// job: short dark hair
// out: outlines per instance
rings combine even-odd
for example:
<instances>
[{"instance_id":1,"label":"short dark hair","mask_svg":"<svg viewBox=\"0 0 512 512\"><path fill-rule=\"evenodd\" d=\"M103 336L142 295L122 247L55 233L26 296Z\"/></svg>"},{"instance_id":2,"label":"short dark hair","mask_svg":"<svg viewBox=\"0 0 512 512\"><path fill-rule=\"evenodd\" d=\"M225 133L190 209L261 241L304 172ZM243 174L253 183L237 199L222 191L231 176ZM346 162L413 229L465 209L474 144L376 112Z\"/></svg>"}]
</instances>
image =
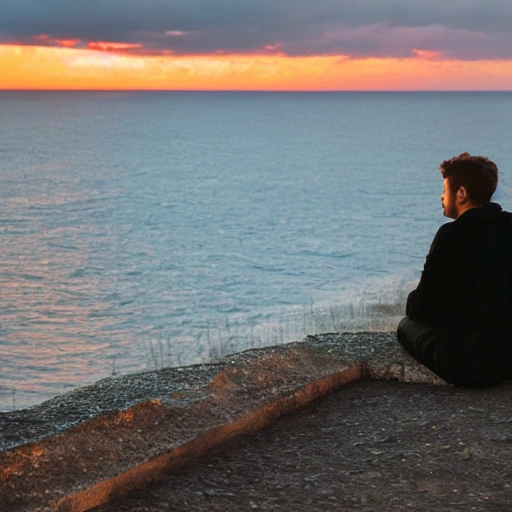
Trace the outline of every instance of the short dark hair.
<instances>
[{"instance_id":1,"label":"short dark hair","mask_svg":"<svg viewBox=\"0 0 512 512\"><path fill-rule=\"evenodd\" d=\"M440 165L440 169L443 177L448 179L450 191L454 194L462 185L466 188L469 198L476 203L483 205L488 204L497 187L498 181L498 169L495 163L486 157L480 156L473 156L465 152L460 155L444 161Z\"/></svg>"}]
</instances>

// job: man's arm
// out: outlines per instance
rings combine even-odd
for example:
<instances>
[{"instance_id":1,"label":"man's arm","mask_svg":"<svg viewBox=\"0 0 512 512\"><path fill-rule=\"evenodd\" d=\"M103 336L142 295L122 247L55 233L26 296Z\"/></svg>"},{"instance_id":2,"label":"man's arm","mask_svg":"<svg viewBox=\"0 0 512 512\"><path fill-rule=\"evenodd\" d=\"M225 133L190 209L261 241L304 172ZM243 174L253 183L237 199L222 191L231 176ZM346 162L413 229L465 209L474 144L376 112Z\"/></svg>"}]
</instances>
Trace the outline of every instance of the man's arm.
<instances>
[{"instance_id":1,"label":"man's arm","mask_svg":"<svg viewBox=\"0 0 512 512\"><path fill-rule=\"evenodd\" d=\"M448 314L450 297L453 280L453 269L454 253L453 240L451 234L451 223L441 226L432 243L424 265L423 271L417 288L409 294L406 306L406 313L409 318L419 323L434 325L443 323L444 316Z\"/></svg>"}]
</instances>

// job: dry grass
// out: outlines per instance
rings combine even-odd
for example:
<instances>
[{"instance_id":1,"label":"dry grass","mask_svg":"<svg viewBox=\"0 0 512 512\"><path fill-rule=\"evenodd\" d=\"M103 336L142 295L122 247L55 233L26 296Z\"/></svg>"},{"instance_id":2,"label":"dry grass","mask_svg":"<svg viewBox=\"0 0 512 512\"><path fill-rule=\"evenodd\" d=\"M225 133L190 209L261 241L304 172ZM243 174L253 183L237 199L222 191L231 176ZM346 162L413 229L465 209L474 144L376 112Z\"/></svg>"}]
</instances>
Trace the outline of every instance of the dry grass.
<instances>
[{"instance_id":1,"label":"dry grass","mask_svg":"<svg viewBox=\"0 0 512 512\"><path fill-rule=\"evenodd\" d=\"M182 366L212 361L233 353L255 348L271 346L304 339L306 336L330 332L361 332L366 331L393 332L405 311L405 294L398 294L396 300L388 301L381 299L376 302L342 303L327 306L315 305L312 301L309 306L291 313L284 314L276 320L264 322L258 325L251 325L243 320L226 318L216 323L208 324L204 330L197 329L192 335L182 339L170 338L151 339L147 344L145 351L148 369L158 369L169 366Z\"/></svg>"}]
</instances>

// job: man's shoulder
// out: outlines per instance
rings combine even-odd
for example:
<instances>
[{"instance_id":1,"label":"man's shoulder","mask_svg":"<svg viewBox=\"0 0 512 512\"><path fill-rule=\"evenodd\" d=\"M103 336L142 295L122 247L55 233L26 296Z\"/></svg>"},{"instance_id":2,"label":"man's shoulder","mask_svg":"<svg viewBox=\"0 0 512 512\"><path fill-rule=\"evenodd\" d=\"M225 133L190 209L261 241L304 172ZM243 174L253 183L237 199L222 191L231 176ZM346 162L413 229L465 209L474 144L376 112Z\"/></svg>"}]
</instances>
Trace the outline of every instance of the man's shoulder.
<instances>
[{"instance_id":1,"label":"man's shoulder","mask_svg":"<svg viewBox=\"0 0 512 512\"><path fill-rule=\"evenodd\" d=\"M445 223L440 226L434 238L434 244L457 243L457 239L464 239L472 233L477 233L488 230L489 223L500 225L502 230L506 225L512 229L512 213L501 209L499 205L493 203L487 207L470 210L454 221L450 221Z\"/></svg>"},{"instance_id":2,"label":"man's shoulder","mask_svg":"<svg viewBox=\"0 0 512 512\"><path fill-rule=\"evenodd\" d=\"M447 247L457 246L460 242L468 237L468 235L478 229L477 225L472 221L467 219L462 223L459 218L455 220L447 222L441 225L438 229L433 241L433 245Z\"/></svg>"},{"instance_id":3,"label":"man's shoulder","mask_svg":"<svg viewBox=\"0 0 512 512\"><path fill-rule=\"evenodd\" d=\"M502 209L502 207L497 203L492 202L486 205L468 209L455 220L453 224L458 225L471 223L501 221L505 218L511 215L508 211Z\"/></svg>"},{"instance_id":4,"label":"man's shoulder","mask_svg":"<svg viewBox=\"0 0 512 512\"><path fill-rule=\"evenodd\" d=\"M440 255L446 252L453 252L454 248L457 244L456 240L460 237L457 236L457 228L454 232L454 222L447 222L439 227L434 237L430 247L429 256L436 254Z\"/></svg>"},{"instance_id":5,"label":"man's shoulder","mask_svg":"<svg viewBox=\"0 0 512 512\"><path fill-rule=\"evenodd\" d=\"M452 233L458 231L458 227L454 221L450 221L441 225L438 229L438 230L435 236L435 240L438 240L451 236Z\"/></svg>"}]
</instances>

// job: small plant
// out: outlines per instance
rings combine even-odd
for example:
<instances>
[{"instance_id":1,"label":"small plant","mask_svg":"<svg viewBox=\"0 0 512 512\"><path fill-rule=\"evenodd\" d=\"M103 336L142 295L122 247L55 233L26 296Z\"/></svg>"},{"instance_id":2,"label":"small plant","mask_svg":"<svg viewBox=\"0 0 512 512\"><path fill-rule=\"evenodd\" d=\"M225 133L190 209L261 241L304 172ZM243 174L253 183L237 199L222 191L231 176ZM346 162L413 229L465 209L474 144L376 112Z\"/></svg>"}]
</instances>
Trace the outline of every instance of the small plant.
<instances>
[{"instance_id":1,"label":"small plant","mask_svg":"<svg viewBox=\"0 0 512 512\"><path fill-rule=\"evenodd\" d=\"M111 375L114 376L115 376L119 373L116 370L116 356L114 354L113 358L112 369Z\"/></svg>"}]
</instances>

